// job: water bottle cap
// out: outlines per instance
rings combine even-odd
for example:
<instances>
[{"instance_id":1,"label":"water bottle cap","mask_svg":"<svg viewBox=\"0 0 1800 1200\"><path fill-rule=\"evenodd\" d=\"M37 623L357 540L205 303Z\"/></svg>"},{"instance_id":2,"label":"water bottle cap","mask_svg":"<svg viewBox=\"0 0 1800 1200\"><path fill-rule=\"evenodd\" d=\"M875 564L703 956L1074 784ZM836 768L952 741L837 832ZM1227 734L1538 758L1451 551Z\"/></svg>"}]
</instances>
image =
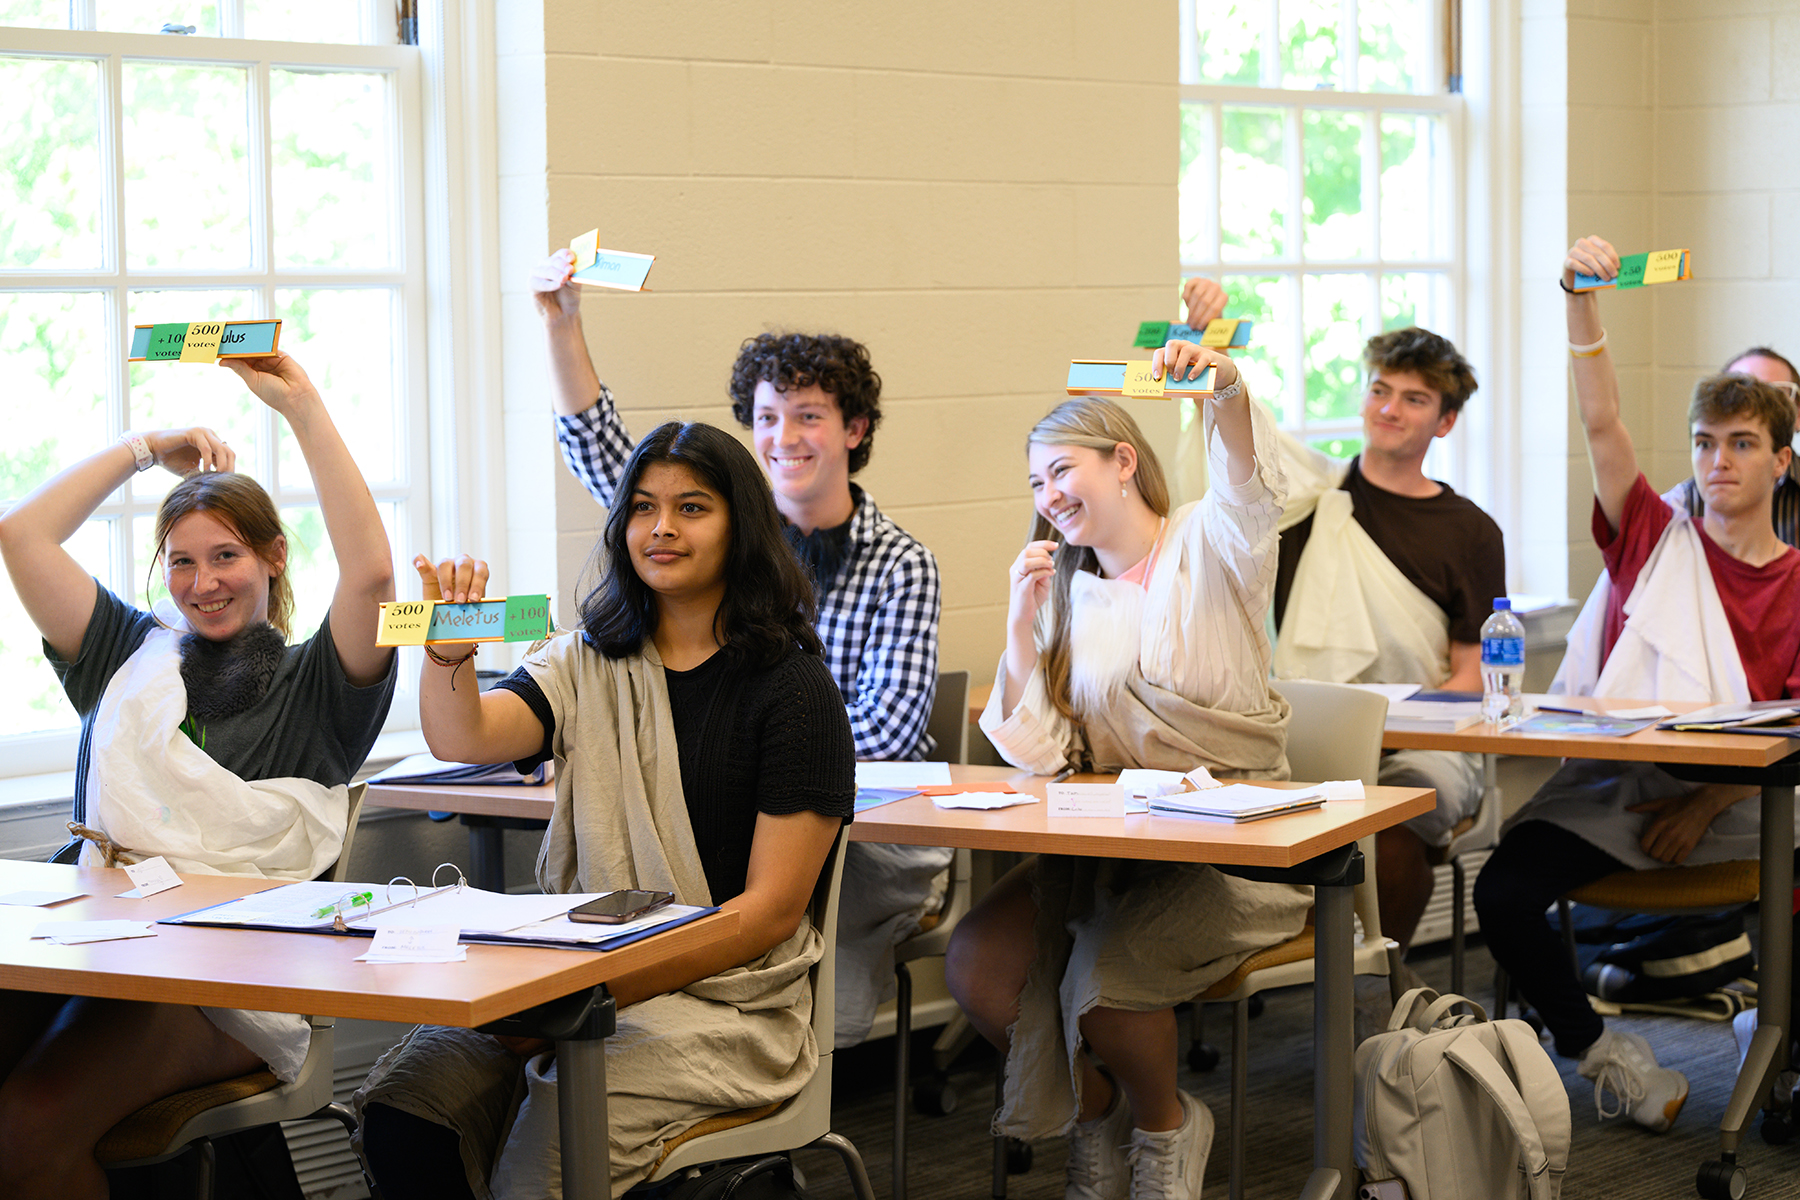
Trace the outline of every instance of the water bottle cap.
<instances>
[{"instance_id":1,"label":"water bottle cap","mask_svg":"<svg viewBox=\"0 0 1800 1200\"><path fill-rule=\"evenodd\" d=\"M1495 611L1510 610L1510 597L1496 597L1493 602L1493 607Z\"/></svg>"}]
</instances>

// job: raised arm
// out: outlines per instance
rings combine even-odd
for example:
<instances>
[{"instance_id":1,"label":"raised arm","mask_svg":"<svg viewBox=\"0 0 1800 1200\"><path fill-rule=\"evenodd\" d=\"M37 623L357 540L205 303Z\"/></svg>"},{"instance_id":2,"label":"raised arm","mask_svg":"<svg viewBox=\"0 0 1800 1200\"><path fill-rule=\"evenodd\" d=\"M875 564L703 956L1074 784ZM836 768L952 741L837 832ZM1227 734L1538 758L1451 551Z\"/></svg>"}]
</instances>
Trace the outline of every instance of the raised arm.
<instances>
[{"instance_id":1,"label":"raised arm","mask_svg":"<svg viewBox=\"0 0 1800 1200\"><path fill-rule=\"evenodd\" d=\"M241 378L249 390L286 420L308 465L338 568L338 583L332 599L329 624L337 656L347 679L356 686L368 686L384 678L395 650L376 646L380 604L395 598L391 547L370 491L317 390L298 363L285 353L263 358L218 360Z\"/></svg>"},{"instance_id":2,"label":"raised arm","mask_svg":"<svg viewBox=\"0 0 1800 1200\"><path fill-rule=\"evenodd\" d=\"M570 281L574 268L574 252L563 248L534 267L529 282L546 330L552 385L551 407L557 418L557 441L568 467L600 504L611 507L617 482L634 445L609 392L597 376L585 339L580 310L580 288Z\"/></svg>"},{"instance_id":3,"label":"raised arm","mask_svg":"<svg viewBox=\"0 0 1800 1200\"><path fill-rule=\"evenodd\" d=\"M535 754L543 745L544 728L527 703L515 693L501 689L479 692L472 661L477 643L433 643L424 659L420 681L420 712L422 729L432 754L446 761L480 764L517 761ZM489 576L488 563L463 555L434 564L420 554L413 563L421 581L422 599L462 603L483 599Z\"/></svg>"},{"instance_id":4,"label":"raised arm","mask_svg":"<svg viewBox=\"0 0 1800 1200\"><path fill-rule=\"evenodd\" d=\"M1567 331L1579 413L1587 443L1596 497L1612 531L1618 531L1627 497L1640 471L1629 432L1621 418L1618 382L1600 318L1598 292L1566 294ZM1572 287L1577 270L1604 280L1617 277L1620 261L1612 245L1600 238L1591 236L1579 239L1566 255L1562 277L1565 288ZM1597 346L1597 350L1584 351L1578 348Z\"/></svg>"},{"instance_id":5,"label":"raised arm","mask_svg":"<svg viewBox=\"0 0 1800 1200\"><path fill-rule=\"evenodd\" d=\"M1227 453L1227 479L1234 487L1248 482L1255 467L1255 449L1248 394L1241 387L1229 398L1220 399L1218 393L1226 392L1239 382L1238 367L1228 356L1190 342L1175 340L1152 354L1153 369L1159 377L1181 380L1197 378L1209 365L1215 368L1214 395L1204 401L1210 410L1217 434Z\"/></svg>"},{"instance_id":6,"label":"raised arm","mask_svg":"<svg viewBox=\"0 0 1800 1200\"><path fill-rule=\"evenodd\" d=\"M1186 324L1193 328L1203 330L1209 322L1223 316L1227 301L1226 293L1216 281L1203 277L1194 277L1185 282L1183 288L1183 299L1186 306Z\"/></svg>"},{"instance_id":7,"label":"raised arm","mask_svg":"<svg viewBox=\"0 0 1800 1200\"><path fill-rule=\"evenodd\" d=\"M0 516L0 553L21 603L53 651L66 662L76 660L95 605L96 585L92 576L62 546L109 495L137 471L136 453L123 439L55 476ZM141 435L153 460L180 477L197 470L233 470L236 456L214 430L198 427L182 430L159 430Z\"/></svg>"}]
</instances>

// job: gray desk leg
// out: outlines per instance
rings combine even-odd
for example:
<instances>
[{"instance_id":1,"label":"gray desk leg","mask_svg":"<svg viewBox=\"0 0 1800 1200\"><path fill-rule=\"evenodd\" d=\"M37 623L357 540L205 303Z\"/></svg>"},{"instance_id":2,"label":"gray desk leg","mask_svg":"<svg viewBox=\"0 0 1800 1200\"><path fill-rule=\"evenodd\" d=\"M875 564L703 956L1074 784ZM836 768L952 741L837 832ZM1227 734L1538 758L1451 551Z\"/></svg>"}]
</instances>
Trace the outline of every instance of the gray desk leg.
<instances>
[{"instance_id":1,"label":"gray desk leg","mask_svg":"<svg viewBox=\"0 0 1800 1200\"><path fill-rule=\"evenodd\" d=\"M1339 1183L1332 1193L1340 1200L1348 1200L1355 1176L1352 1139L1353 1105L1353 890L1347 886L1315 888L1315 1113L1314 1146L1315 1181L1323 1169L1339 1172ZM1316 1193L1309 1183L1308 1196Z\"/></svg>"},{"instance_id":2,"label":"gray desk leg","mask_svg":"<svg viewBox=\"0 0 1800 1200\"><path fill-rule=\"evenodd\" d=\"M1766 1103L1774 1077L1788 1062L1791 989L1793 862L1789 832L1793 827L1795 795L1793 787L1763 786L1761 804L1762 836L1760 871L1760 942L1758 1027L1721 1124L1721 1150L1729 1158L1734 1157L1757 1112Z\"/></svg>"},{"instance_id":3,"label":"gray desk leg","mask_svg":"<svg viewBox=\"0 0 1800 1200\"><path fill-rule=\"evenodd\" d=\"M474 885L484 890L505 893L505 858L504 831L497 821L489 820L467 821L470 841L470 872Z\"/></svg>"},{"instance_id":4,"label":"gray desk leg","mask_svg":"<svg viewBox=\"0 0 1800 1200\"><path fill-rule=\"evenodd\" d=\"M560 1040L556 1042L563 1195L568 1200L611 1200L610 1154L604 1038L576 1040Z\"/></svg>"}]
</instances>

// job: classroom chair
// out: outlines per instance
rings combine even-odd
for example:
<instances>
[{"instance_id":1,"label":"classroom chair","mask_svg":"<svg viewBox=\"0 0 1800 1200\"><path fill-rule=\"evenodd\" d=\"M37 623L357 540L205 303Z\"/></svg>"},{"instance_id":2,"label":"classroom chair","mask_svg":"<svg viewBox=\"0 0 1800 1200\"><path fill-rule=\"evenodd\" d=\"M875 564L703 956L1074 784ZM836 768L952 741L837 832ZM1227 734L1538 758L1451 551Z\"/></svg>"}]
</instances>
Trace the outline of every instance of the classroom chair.
<instances>
[{"instance_id":1,"label":"classroom chair","mask_svg":"<svg viewBox=\"0 0 1800 1200\"><path fill-rule=\"evenodd\" d=\"M1360 779L1366 786L1375 784L1388 700L1380 694L1340 684L1281 680L1272 685L1292 706L1287 748L1291 778L1306 781ZM1200 1006L1204 1001L1233 1004L1229 1170L1231 1200L1242 1200L1246 1161L1245 1119L1248 1075L1249 999L1260 991L1310 982L1314 979L1314 931L1310 923L1298 936L1285 943L1259 951L1195 999L1194 1024L1198 1040ZM1366 860L1363 881L1355 886L1353 904L1362 932L1353 957L1356 974L1388 976L1391 992L1398 984L1398 946L1381 935L1375 868L1375 839L1371 836L1358 841Z\"/></svg>"},{"instance_id":2,"label":"classroom chair","mask_svg":"<svg viewBox=\"0 0 1800 1200\"><path fill-rule=\"evenodd\" d=\"M972 906L972 861L969 849L957 849L954 854L948 888L940 911L925 918L919 931L895 947L896 998L895 1003L895 1100L891 1179L893 1200L906 1200L906 1127L910 1094L910 1052L912 985L909 963L929 957L943 957L956 925ZM936 744L928 760L964 764L967 754L969 671L940 672L926 731ZM956 1025L963 1020L959 1015L939 1043L957 1041ZM941 1090L936 1107L947 1113Z\"/></svg>"},{"instance_id":3,"label":"classroom chair","mask_svg":"<svg viewBox=\"0 0 1800 1200\"><path fill-rule=\"evenodd\" d=\"M270 1124L294 1120L329 1119L341 1122L347 1135L354 1131L355 1120L349 1108L333 1100L334 1017L308 1016L312 1034L307 1056L294 1083L284 1085L265 1067L248 1075L181 1092L153 1102L117 1123L96 1146L96 1159L107 1169L146 1166L170 1160L192 1147L199 1153L196 1193L200 1200L210 1200L214 1187L215 1153L213 1139ZM352 847L367 786L365 782L350 786L346 832L340 857L323 878L337 882L347 880Z\"/></svg>"},{"instance_id":4,"label":"classroom chair","mask_svg":"<svg viewBox=\"0 0 1800 1200\"><path fill-rule=\"evenodd\" d=\"M645 1183L653 1185L686 1169L728 1159L781 1154L800 1148L830 1148L842 1158L858 1200L874 1200L874 1191L859 1153L851 1142L831 1129L832 1066L835 1004L835 947L845 836L840 833L823 868L809 912L825 943L825 952L813 971L812 1025L819 1050L818 1068L799 1093L784 1103L709 1118L667 1142Z\"/></svg>"}]
</instances>

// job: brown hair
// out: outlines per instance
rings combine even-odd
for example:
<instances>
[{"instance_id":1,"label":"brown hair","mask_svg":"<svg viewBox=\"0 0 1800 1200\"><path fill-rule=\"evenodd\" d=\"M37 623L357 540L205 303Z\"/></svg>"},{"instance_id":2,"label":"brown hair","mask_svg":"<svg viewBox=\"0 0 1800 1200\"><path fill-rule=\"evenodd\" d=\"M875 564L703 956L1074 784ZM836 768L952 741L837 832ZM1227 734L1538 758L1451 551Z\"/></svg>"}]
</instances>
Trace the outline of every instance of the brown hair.
<instances>
[{"instance_id":1,"label":"brown hair","mask_svg":"<svg viewBox=\"0 0 1800 1200\"><path fill-rule=\"evenodd\" d=\"M1131 445L1137 454L1136 485L1146 504L1161 518L1170 514L1169 491L1158 459L1130 414L1118 404L1103 398L1085 397L1065 401L1040 420L1029 433L1026 444L1085 447L1110 457L1121 443ZM1070 699L1070 599L1073 577L1078 570L1097 571L1099 559L1091 547L1065 545L1060 531L1042 515L1034 512L1028 541L1052 540L1058 543L1051 595L1052 624L1041 656L1049 696L1063 716L1076 719Z\"/></svg>"},{"instance_id":2,"label":"brown hair","mask_svg":"<svg viewBox=\"0 0 1800 1200\"><path fill-rule=\"evenodd\" d=\"M232 472L197 472L183 479L165 496L158 509L154 530L156 544L153 557L159 560L165 552L167 538L175 522L192 513L204 511L225 525L266 564L274 557L275 543L286 535L275 506L267 491L252 477ZM294 602L284 560L282 569L271 575L267 619L285 638L290 637Z\"/></svg>"},{"instance_id":3,"label":"brown hair","mask_svg":"<svg viewBox=\"0 0 1800 1200\"><path fill-rule=\"evenodd\" d=\"M1762 424L1770 435L1772 449L1777 452L1792 442L1796 420L1796 403L1785 391L1747 374L1725 373L1701 379L1695 386L1689 406L1688 419L1690 427L1703 420L1713 422L1732 416L1746 415Z\"/></svg>"},{"instance_id":4,"label":"brown hair","mask_svg":"<svg viewBox=\"0 0 1800 1200\"><path fill-rule=\"evenodd\" d=\"M1364 348L1363 361L1370 374L1409 372L1417 374L1424 383L1440 395L1440 417L1458 412L1479 387L1472 367L1448 339L1419 327L1411 326L1379 334L1369 339Z\"/></svg>"}]
</instances>

